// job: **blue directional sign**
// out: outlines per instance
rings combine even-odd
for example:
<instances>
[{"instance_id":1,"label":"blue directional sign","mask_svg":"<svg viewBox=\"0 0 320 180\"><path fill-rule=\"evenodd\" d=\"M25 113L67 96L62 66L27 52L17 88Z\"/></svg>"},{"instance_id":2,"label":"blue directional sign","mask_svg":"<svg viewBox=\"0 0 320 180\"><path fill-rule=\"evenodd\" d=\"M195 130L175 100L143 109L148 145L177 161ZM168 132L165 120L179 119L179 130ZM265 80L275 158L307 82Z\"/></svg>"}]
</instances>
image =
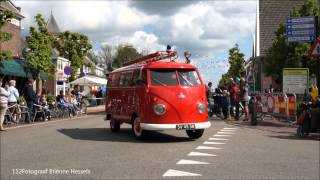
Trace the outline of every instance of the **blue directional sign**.
<instances>
[{"instance_id":1,"label":"blue directional sign","mask_svg":"<svg viewBox=\"0 0 320 180\"><path fill-rule=\"evenodd\" d=\"M290 42L312 42L316 40L316 31L317 21L316 17L312 16L308 17L288 17L286 21L286 29L287 41Z\"/></svg>"}]
</instances>

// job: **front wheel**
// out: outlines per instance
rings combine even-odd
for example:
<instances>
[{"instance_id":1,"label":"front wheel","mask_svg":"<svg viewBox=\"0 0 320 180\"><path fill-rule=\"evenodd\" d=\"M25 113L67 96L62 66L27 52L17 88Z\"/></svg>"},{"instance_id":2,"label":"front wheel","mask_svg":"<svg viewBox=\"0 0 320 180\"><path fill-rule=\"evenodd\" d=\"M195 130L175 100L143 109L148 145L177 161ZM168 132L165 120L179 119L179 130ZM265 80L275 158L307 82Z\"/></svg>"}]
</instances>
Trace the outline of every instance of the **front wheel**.
<instances>
[{"instance_id":1,"label":"front wheel","mask_svg":"<svg viewBox=\"0 0 320 180\"><path fill-rule=\"evenodd\" d=\"M198 130L186 130L186 132L190 139L196 139L200 138L203 134L204 133L204 129L200 129Z\"/></svg>"},{"instance_id":2,"label":"front wheel","mask_svg":"<svg viewBox=\"0 0 320 180\"><path fill-rule=\"evenodd\" d=\"M141 124L140 118L136 117L132 122L132 131L135 138L139 140L144 138L146 132L144 132L146 131L142 129Z\"/></svg>"}]
</instances>

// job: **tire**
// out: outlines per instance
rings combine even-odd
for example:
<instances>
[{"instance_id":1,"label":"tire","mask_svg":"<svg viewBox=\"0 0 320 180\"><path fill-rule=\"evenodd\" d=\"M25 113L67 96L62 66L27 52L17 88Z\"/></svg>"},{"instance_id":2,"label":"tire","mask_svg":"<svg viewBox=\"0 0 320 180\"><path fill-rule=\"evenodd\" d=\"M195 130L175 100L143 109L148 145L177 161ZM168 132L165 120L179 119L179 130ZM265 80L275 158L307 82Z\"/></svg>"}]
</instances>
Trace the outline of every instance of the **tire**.
<instances>
[{"instance_id":1,"label":"tire","mask_svg":"<svg viewBox=\"0 0 320 180\"><path fill-rule=\"evenodd\" d=\"M119 122L115 120L112 120L111 118L110 123L110 128L111 132L119 132L120 130L120 122Z\"/></svg>"},{"instance_id":2,"label":"tire","mask_svg":"<svg viewBox=\"0 0 320 180\"><path fill-rule=\"evenodd\" d=\"M186 130L186 132L190 139L196 139L200 138L203 134L204 133L204 129L199 129L197 130Z\"/></svg>"},{"instance_id":3,"label":"tire","mask_svg":"<svg viewBox=\"0 0 320 180\"><path fill-rule=\"evenodd\" d=\"M140 123L140 119L139 117L135 117L132 122L132 132L135 138L139 140L144 139L146 132L146 131L141 128Z\"/></svg>"}]
</instances>

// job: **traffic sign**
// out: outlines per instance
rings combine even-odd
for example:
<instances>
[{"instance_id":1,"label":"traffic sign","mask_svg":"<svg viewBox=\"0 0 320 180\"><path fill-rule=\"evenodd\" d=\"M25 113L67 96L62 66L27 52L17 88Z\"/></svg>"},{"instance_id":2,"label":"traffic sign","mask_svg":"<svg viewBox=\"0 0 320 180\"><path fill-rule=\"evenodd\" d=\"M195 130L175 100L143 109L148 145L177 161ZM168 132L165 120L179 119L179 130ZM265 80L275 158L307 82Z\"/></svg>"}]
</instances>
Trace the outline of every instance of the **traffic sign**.
<instances>
[{"instance_id":1,"label":"traffic sign","mask_svg":"<svg viewBox=\"0 0 320 180\"><path fill-rule=\"evenodd\" d=\"M316 57L320 57L320 38L318 38L317 41L315 41L311 47L309 52L309 56Z\"/></svg>"},{"instance_id":2,"label":"traffic sign","mask_svg":"<svg viewBox=\"0 0 320 180\"><path fill-rule=\"evenodd\" d=\"M316 34L317 18L313 16L309 16L311 17L288 17L287 20L286 30L287 40L289 42L312 42L316 40Z\"/></svg>"},{"instance_id":3,"label":"traffic sign","mask_svg":"<svg viewBox=\"0 0 320 180\"><path fill-rule=\"evenodd\" d=\"M67 75L71 75L72 73L72 68L69 66L65 66L64 69L64 73Z\"/></svg>"}]
</instances>

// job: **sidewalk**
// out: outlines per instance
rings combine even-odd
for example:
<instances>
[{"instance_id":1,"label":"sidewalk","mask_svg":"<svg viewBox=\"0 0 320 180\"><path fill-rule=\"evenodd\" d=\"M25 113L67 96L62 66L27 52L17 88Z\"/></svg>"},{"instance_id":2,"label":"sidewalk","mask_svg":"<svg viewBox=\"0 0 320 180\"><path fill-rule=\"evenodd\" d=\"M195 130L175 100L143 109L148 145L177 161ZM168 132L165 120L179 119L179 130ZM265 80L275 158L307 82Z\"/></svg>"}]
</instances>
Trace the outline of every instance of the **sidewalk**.
<instances>
[{"instance_id":1,"label":"sidewalk","mask_svg":"<svg viewBox=\"0 0 320 180\"><path fill-rule=\"evenodd\" d=\"M296 132L296 128L289 125L291 124L287 121L282 120L280 121L277 119L270 117L265 117L264 120L258 120L258 122L256 126L252 126L251 123L251 121L243 121L241 117L239 121L235 121L235 120L232 116L230 119L225 121L228 124L249 128L252 128L266 131L270 131L280 133L278 132L289 133L294 133ZM215 117L212 119L217 120L222 120L218 117Z\"/></svg>"},{"instance_id":2,"label":"sidewalk","mask_svg":"<svg viewBox=\"0 0 320 180\"><path fill-rule=\"evenodd\" d=\"M5 125L5 129L8 130L20 128L29 127L40 125L53 123L65 121L74 120L87 117L86 116L86 115L83 115L79 116L70 118L56 119L55 119L48 121L37 121L31 124L24 123L12 125ZM88 115L100 114L105 112L105 105L99 105L101 106L89 107L87 109L87 115Z\"/></svg>"},{"instance_id":3,"label":"sidewalk","mask_svg":"<svg viewBox=\"0 0 320 180\"><path fill-rule=\"evenodd\" d=\"M87 114L91 114L104 113L105 111L105 105L98 105L100 106L91 107L87 107Z\"/></svg>"}]
</instances>

